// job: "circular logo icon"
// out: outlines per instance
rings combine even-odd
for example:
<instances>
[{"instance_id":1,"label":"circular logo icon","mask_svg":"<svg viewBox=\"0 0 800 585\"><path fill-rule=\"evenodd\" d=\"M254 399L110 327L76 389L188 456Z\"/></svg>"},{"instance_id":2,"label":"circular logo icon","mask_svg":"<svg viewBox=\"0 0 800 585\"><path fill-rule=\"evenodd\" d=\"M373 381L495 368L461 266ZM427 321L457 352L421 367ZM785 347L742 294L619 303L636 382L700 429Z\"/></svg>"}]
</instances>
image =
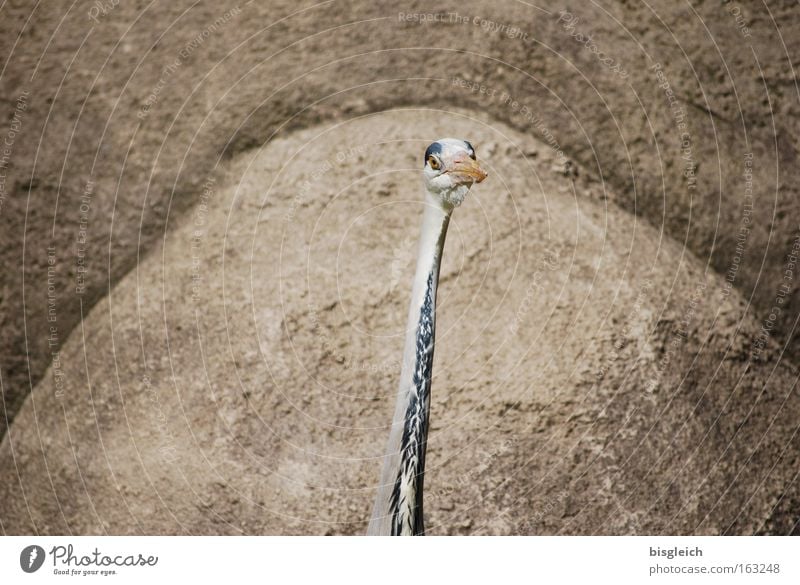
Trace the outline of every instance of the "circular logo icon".
<instances>
[{"instance_id":1,"label":"circular logo icon","mask_svg":"<svg viewBox=\"0 0 800 585\"><path fill-rule=\"evenodd\" d=\"M32 573L40 569L44 562L45 558L45 552L43 548L37 545L30 545L23 549L20 555L20 565L23 571L27 573Z\"/></svg>"}]
</instances>

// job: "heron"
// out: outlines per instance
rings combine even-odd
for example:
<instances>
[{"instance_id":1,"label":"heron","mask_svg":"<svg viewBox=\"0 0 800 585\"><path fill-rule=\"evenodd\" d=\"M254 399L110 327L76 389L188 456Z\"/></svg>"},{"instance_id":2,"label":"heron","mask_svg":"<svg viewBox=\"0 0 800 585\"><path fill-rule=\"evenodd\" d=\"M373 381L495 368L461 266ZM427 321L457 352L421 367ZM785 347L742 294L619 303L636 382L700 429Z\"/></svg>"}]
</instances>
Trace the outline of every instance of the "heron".
<instances>
[{"instance_id":1,"label":"heron","mask_svg":"<svg viewBox=\"0 0 800 585\"><path fill-rule=\"evenodd\" d=\"M431 379L434 350L436 294L445 239L452 211L462 203L473 184L484 180L488 174L478 165L474 147L465 140L446 138L434 142L425 150L423 176L425 196L415 275L413 282L396 406L383 463L379 485L367 534L372 535L424 535L423 506L423 488L427 437L429 422Z\"/></svg>"}]
</instances>

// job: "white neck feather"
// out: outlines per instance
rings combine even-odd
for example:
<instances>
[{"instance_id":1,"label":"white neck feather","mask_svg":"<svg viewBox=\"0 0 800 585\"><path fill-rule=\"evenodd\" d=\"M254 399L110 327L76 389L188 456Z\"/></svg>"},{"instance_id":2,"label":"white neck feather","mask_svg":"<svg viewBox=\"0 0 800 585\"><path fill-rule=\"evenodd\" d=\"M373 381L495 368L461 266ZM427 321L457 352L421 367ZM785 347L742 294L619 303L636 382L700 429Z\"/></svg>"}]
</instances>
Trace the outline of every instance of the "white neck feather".
<instances>
[{"instance_id":1,"label":"white neck feather","mask_svg":"<svg viewBox=\"0 0 800 585\"><path fill-rule=\"evenodd\" d=\"M430 399L430 384L434 347L436 294L442 253L447 229L453 206L441 203L441 198L426 192L418 256L409 310L403 359L395 411L372 517L367 534L379 535L402 534L420 534L424 532L422 514L422 494Z\"/></svg>"}]
</instances>

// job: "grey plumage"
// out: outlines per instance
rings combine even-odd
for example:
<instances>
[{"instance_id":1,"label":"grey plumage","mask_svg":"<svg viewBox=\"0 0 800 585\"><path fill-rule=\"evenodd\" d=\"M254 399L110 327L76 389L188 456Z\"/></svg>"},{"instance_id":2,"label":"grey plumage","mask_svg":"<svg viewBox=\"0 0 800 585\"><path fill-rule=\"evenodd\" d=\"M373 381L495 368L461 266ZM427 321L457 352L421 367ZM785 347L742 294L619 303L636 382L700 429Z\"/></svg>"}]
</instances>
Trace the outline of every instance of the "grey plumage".
<instances>
[{"instance_id":1,"label":"grey plumage","mask_svg":"<svg viewBox=\"0 0 800 585\"><path fill-rule=\"evenodd\" d=\"M453 209L461 203L472 184L483 180L487 175L477 164L474 148L468 142L452 139L442 139L430 145L426 150L424 172L426 195L416 272L411 298L404 355L395 412L368 534L379 535L424 535L423 504L423 490L430 403L431 380L435 340L435 318L436 296L441 258L450 217Z\"/></svg>"}]
</instances>

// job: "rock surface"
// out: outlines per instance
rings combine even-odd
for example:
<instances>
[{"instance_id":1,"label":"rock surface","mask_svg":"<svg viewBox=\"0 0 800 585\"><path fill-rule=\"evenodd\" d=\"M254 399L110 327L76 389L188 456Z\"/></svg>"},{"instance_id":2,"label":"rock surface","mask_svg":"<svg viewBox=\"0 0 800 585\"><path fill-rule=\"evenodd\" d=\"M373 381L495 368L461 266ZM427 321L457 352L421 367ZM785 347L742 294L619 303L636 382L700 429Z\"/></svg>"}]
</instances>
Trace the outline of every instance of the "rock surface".
<instances>
[{"instance_id":1,"label":"rock surface","mask_svg":"<svg viewBox=\"0 0 800 585\"><path fill-rule=\"evenodd\" d=\"M4 112L0 141L12 137L0 200L0 378L5 416L0 415L0 436L53 359L53 354L90 309L161 240L177 218L197 204L202 187L222 157L232 157L288 131L408 105L481 110L562 150L588 173L612 186L613 202L649 221L730 281L750 303L747 310L763 324L773 312L790 252L798 236L800 97L792 56L800 53L800 20L795 2L754 5L736 2L595 2L566 7L563 2L496 3L462 0L410 6L393 2L307 2L294 0L230 3L209 0L162 3L119 2L100 11L95 0L81 0L66 7L17 2L0 7L0 54L5 55L0 81ZM794 334L800 302L800 279L795 277L769 332L786 348L782 359L797 360L800 338ZM697 180L691 189L686 174Z\"/></svg>"},{"instance_id":2,"label":"rock surface","mask_svg":"<svg viewBox=\"0 0 800 585\"><path fill-rule=\"evenodd\" d=\"M561 159L551 147L488 116L452 109L406 107L284 134L225 163L191 195L197 203L74 330L0 445L0 520L4 533L145 534L359 534L366 526L394 400L421 207L420 154L432 139L451 134L472 140L491 175L453 215L442 267L425 506L430 534L739 534L791 532L799 495L796 374L770 338L761 352L753 344L761 327L738 292L677 242L611 203L616 194L579 164Z\"/></svg>"}]
</instances>

